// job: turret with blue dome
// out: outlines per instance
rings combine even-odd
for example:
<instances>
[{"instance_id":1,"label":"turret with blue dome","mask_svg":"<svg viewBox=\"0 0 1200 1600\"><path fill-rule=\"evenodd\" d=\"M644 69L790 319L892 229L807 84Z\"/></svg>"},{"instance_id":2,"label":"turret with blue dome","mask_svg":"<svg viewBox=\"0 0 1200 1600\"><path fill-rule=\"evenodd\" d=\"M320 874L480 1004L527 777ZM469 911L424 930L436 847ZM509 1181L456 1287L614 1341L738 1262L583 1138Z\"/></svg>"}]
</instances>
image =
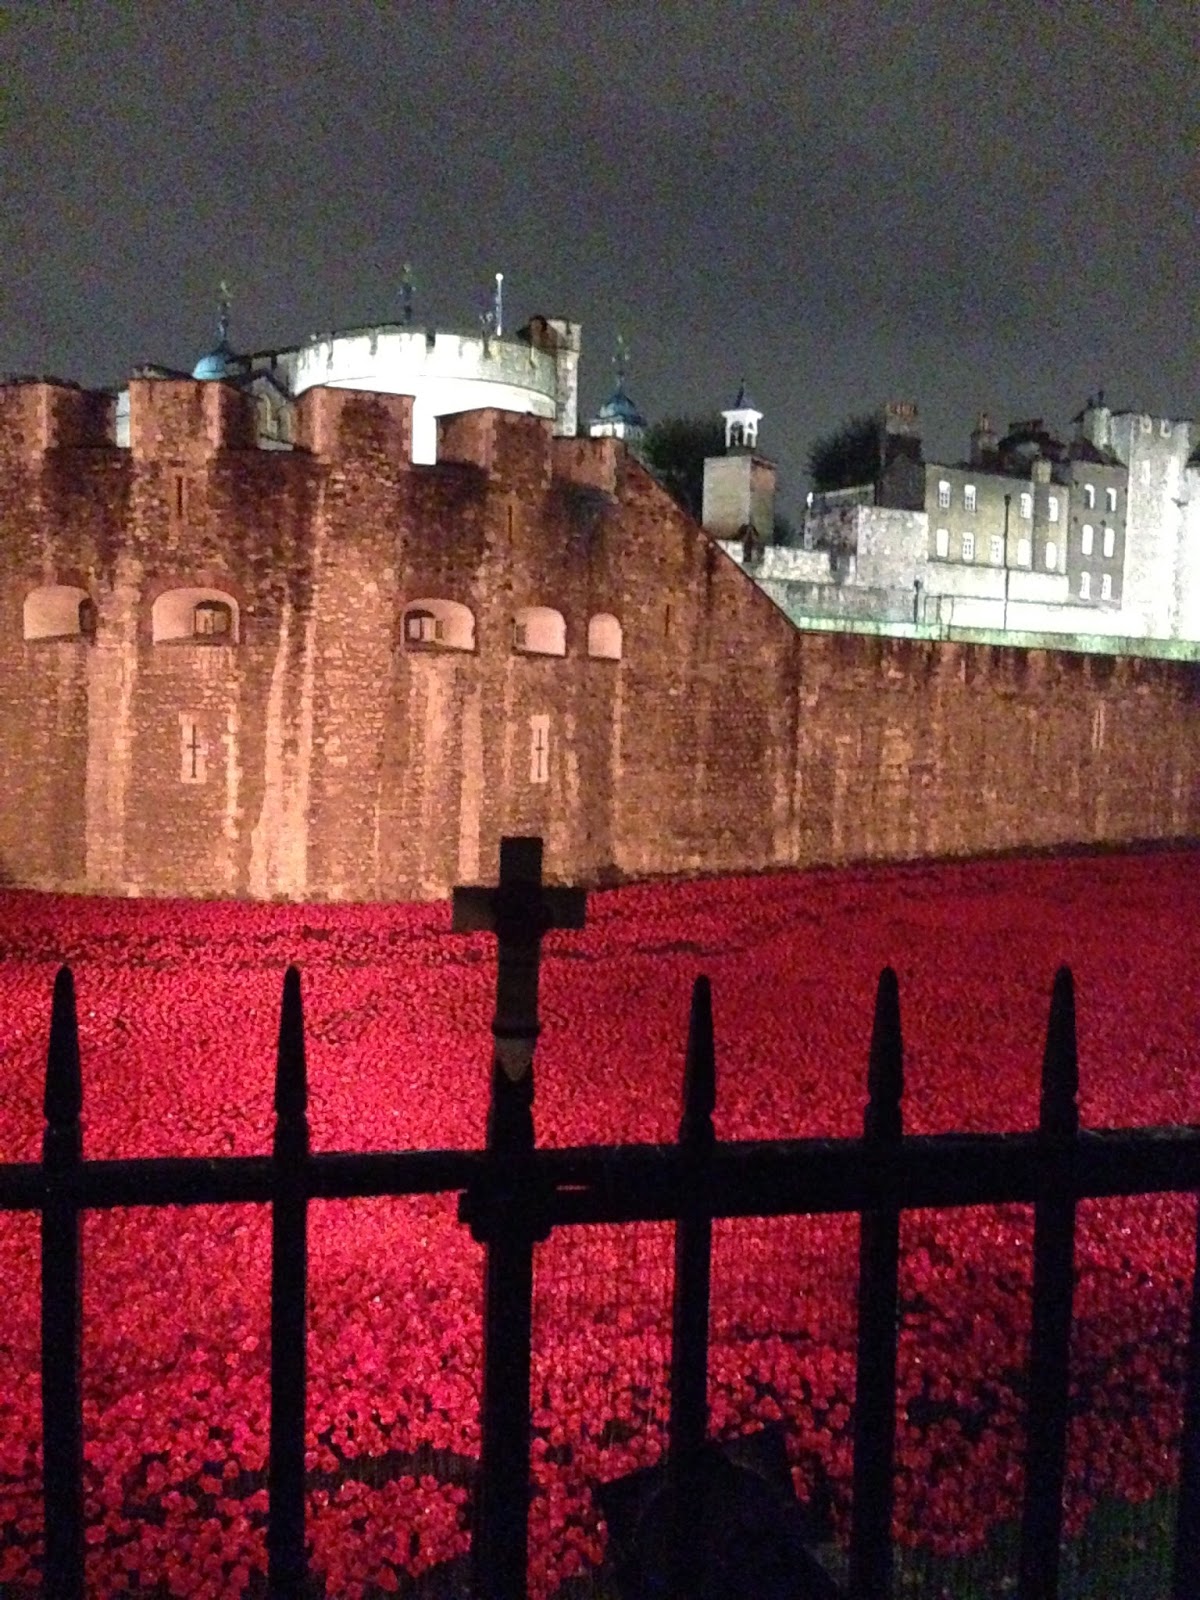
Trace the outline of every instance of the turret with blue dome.
<instances>
[{"instance_id":1,"label":"turret with blue dome","mask_svg":"<svg viewBox=\"0 0 1200 1600\"><path fill-rule=\"evenodd\" d=\"M240 374L240 361L229 343L230 299L227 287L221 283L218 305L218 344L198 360L192 371L192 378L200 380L220 380Z\"/></svg>"},{"instance_id":2,"label":"turret with blue dome","mask_svg":"<svg viewBox=\"0 0 1200 1600\"><path fill-rule=\"evenodd\" d=\"M625 389L625 379L628 362L628 351L624 339L618 334L614 366L616 373L616 385L611 395L602 405L587 427L590 437L614 437L635 449L644 437L647 421Z\"/></svg>"}]
</instances>

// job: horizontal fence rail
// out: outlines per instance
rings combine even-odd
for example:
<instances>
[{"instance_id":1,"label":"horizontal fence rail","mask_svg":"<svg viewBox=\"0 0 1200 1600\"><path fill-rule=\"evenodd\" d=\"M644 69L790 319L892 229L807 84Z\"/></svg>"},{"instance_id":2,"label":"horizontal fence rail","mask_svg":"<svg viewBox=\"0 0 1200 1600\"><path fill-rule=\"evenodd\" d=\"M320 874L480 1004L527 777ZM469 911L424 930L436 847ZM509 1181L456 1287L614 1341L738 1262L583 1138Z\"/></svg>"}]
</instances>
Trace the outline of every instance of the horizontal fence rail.
<instances>
[{"instance_id":1,"label":"horizontal fence rail","mask_svg":"<svg viewBox=\"0 0 1200 1600\"><path fill-rule=\"evenodd\" d=\"M1200 1126L1168 1126L1081 1132L1066 1156L1047 1155L1034 1134L906 1135L885 1167L869 1167L873 1147L862 1138L721 1142L712 1150L706 1173L706 1208L713 1218L834 1214L895 1205L905 1210L1035 1202L1050 1172L1064 1170L1075 1200L1200 1190ZM687 1186L686 1168L676 1145L646 1145L534 1149L527 1162L546 1193L547 1220L556 1225L678 1220ZM272 1157L163 1158L132 1160L83 1160L68 1185L76 1206L87 1210L143 1206L273 1202L276 1182ZM310 1154L302 1169L305 1196L318 1200L485 1192L486 1153L452 1150ZM0 1165L0 1210L32 1212L42 1209L46 1180L41 1162Z\"/></svg>"},{"instance_id":2,"label":"horizontal fence rail","mask_svg":"<svg viewBox=\"0 0 1200 1600\"><path fill-rule=\"evenodd\" d=\"M1073 986L1066 968L1055 979L1043 1066L1040 1126L1030 1133L909 1135L902 1128L903 1057L898 988L890 968L880 978L867 1078L868 1097L862 1137L723 1143L713 1133L717 1078L708 982L696 982L686 1056L682 1119L676 1144L540 1149L534 1144L532 1061L537 1037L538 942L547 927L582 923L582 897L540 889L540 841L504 840L499 890L469 890L455 926L495 928L501 943L487 1145L478 1151L314 1152L310 1149L300 981L294 968L284 977L275 1094L276 1128L271 1156L88 1161L82 1157L82 1085L72 977L65 968L54 982L42 1161L0 1165L0 1209L41 1213L45 1534L44 1592L56 1600L82 1600L84 1589L82 1370L82 1212L109 1207L257 1203L272 1207L268 1586L279 1600L308 1593L304 1513L306 1214L311 1200L459 1193L459 1217L485 1247L482 1444L472 1541L476 1600L523 1600L526 1584L533 1248L556 1226L673 1221L676 1241L667 1467L669 1593L685 1600L699 1593L699 1479L707 1443L707 1345L713 1220L718 1218L846 1213L861 1214L852 1517L848 1593L855 1600L887 1600L891 1593L900 1219L906 1209L1024 1203L1034 1206L1033 1317L1019 1600L1057 1600L1064 1475L1076 1205L1083 1199L1200 1190L1200 1126L1080 1131ZM1200 1274L1194 1282L1185 1385L1173 1600L1200 1597ZM812 1594L841 1594L813 1561Z\"/></svg>"}]
</instances>

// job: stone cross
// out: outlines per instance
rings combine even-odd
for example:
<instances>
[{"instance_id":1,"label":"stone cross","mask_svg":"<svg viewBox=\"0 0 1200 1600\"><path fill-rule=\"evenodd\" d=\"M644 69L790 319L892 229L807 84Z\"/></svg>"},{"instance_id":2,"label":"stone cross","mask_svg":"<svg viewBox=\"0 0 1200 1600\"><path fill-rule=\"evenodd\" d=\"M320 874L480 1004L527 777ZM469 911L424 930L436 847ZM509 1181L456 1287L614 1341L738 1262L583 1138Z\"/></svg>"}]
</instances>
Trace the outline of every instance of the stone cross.
<instances>
[{"instance_id":1,"label":"stone cross","mask_svg":"<svg viewBox=\"0 0 1200 1600\"><path fill-rule=\"evenodd\" d=\"M501 839L498 887L455 887L453 893L452 930L495 932L498 943L497 995L493 1029L496 1062L511 1085L520 1084L530 1073L540 1025L538 1017L538 989L541 938L552 928L576 929L584 927L586 896L583 890L543 886L542 879L543 841L537 837L506 837Z\"/></svg>"}]
</instances>

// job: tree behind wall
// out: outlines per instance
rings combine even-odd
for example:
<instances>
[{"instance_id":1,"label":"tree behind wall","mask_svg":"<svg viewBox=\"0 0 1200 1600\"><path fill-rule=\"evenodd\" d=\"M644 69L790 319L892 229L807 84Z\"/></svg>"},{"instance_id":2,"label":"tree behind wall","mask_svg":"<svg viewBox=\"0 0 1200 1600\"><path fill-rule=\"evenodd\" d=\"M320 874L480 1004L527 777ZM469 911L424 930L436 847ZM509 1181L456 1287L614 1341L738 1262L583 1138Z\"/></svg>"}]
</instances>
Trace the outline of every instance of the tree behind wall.
<instances>
[{"instance_id":1,"label":"tree behind wall","mask_svg":"<svg viewBox=\"0 0 1200 1600\"><path fill-rule=\"evenodd\" d=\"M809 471L813 490L819 493L876 482L880 472L882 433L879 416L872 414L863 414L850 417L831 433L818 437L809 450Z\"/></svg>"},{"instance_id":2,"label":"tree behind wall","mask_svg":"<svg viewBox=\"0 0 1200 1600\"><path fill-rule=\"evenodd\" d=\"M702 416L665 418L652 425L645 434L642 446L642 456L650 470L676 502L699 522L702 516L704 461L708 458L725 454L725 426L719 418Z\"/></svg>"}]
</instances>

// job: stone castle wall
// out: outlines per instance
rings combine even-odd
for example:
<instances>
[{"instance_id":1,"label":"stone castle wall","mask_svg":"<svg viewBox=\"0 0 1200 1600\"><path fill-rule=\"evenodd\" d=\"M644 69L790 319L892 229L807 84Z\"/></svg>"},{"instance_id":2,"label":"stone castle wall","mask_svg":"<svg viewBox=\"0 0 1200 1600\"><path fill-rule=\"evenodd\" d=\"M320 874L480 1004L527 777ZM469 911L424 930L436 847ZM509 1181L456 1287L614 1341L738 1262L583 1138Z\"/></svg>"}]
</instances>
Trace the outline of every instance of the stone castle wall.
<instances>
[{"instance_id":1,"label":"stone castle wall","mask_svg":"<svg viewBox=\"0 0 1200 1600\"><path fill-rule=\"evenodd\" d=\"M1200 834L1200 669L1195 664L799 631L614 441L553 439L550 421L486 410L442 420L436 466L411 463L411 400L315 388L298 402L296 451L258 451L243 398L221 384L143 380L131 386L131 450L113 448L108 404L67 386L19 384L0 391L0 882L110 893L373 898L432 896L493 870L501 833L540 832L553 878L577 881ZM446 650L406 639L405 608L418 599L470 608L474 648ZM169 635L180 593L228 602L235 636L228 642ZM565 619L565 655L514 652L513 617L536 605ZM94 605L94 632L25 638L32 617L58 616L62 596ZM620 622L620 659L588 655L589 621L605 615Z\"/></svg>"}]
</instances>

